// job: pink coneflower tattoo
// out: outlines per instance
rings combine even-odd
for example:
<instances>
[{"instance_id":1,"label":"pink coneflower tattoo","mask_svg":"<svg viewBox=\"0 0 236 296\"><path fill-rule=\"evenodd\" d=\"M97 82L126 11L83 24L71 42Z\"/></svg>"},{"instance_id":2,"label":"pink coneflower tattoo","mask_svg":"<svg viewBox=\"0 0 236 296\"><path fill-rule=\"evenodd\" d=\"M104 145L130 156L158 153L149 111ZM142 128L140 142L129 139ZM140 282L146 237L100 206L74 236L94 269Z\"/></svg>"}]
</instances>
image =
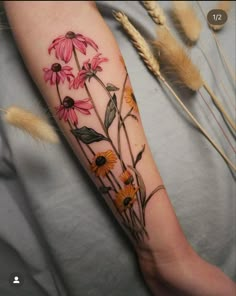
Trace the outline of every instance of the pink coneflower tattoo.
<instances>
[{"instance_id":1,"label":"pink coneflower tattoo","mask_svg":"<svg viewBox=\"0 0 236 296\"><path fill-rule=\"evenodd\" d=\"M98 71L101 72L102 70L100 64L108 61L108 59L104 57L103 58L99 57L102 55L100 54L98 54L94 56L90 62L90 59L89 59L83 63L83 65L82 70L80 70L76 78L74 79L73 86L76 90L79 87L84 87L84 85L87 79L90 81L90 79L94 76L95 76Z\"/></svg>"},{"instance_id":2,"label":"pink coneflower tattoo","mask_svg":"<svg viewBox=\"0 0 236 296\"><path fill-rule=\"evenodd\" d=\"M72 80L73 82L74 76L71 71L72 69L72 67L68 66L62 66L58 63L53 63L55 64L52 64L51 68L43 68L44 74L44 78L46 82L49 81L51 85L59 84L61 81L63 84L66 78L69 83L71 83Z\"/></svg>"},{"instance_id":3,"label":"pink coneflower tattoo","mask_svg":"<svg viewBox=\"0 0 236 296\"><path fill-rule=\"evenodd\" d=\"M49 54L51 53L52 49L55 49L55 54L57 59L61 59L62 60L66 63L68 63L71 59L74 48L75 49L79 50L81 53L85 55L87 46L89 45L97 51L98 47L96 43L91 39L82 35L83 34L77 34L71 31L70 31L63 35L62 35L55 39L49 47L48 50Z\"/></svg>"},{"instance_id":4,"label":"pink coneflower tattoo","mask_svg":"<svg viewBox=\"0 0 236 296\"><path fill-rule=\"evenodd\" d=\"M75 125L79 124L78 123L78 117L75 111L76 110L77 110L81 113L86 115L90 115L91 114L89 110L93 108L90 98L88 98L81 100L75 100L68 96L67 96L63 99L62 104L61 104L54 109L56 109L56 113L61 121L62 118L65 121L69 120L70 121Z\"/></svg>"}]
</instances>

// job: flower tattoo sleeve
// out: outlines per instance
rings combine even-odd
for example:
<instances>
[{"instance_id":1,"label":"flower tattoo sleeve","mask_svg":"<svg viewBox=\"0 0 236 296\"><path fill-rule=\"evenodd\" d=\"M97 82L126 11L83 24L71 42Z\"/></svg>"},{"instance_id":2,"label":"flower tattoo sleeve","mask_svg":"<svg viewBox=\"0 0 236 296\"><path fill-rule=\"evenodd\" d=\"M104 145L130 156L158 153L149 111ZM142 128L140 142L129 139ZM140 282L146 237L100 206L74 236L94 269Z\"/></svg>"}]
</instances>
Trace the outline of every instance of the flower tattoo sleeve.
<instances>
[{"instance_id":1,"label":"flower tattoo sleeve","mask_svg":"<svg viewBox=\"0 0 236 296\"><path fill-rule=\"evenodd\" d=\"M98 45L91 39L81 34L70 31L53 40L48 49L48 53L54 57L54 63L47 67L43 68L45 82L55 88L55 92L58 98L58 105L55 106L55 113L59 120L63 120L68 126L72 134L75 138L80 150L86 161L91 172L98 180L100 192L111 201L115 208L119 219L122 224L137 243L149 238L146 228L145 210L153 195L160 189L164 189L164 185L159 185L149 193L147 192L144 180L139 169L139 165L145 152L145 145L143 145L141 150L134 155L129 135L129 129L127 118L138 121L138 109L136 100L132 88L127 84L128 74L122 58L120 57L122 63L125 69L125 75L123 85L118 87L108 81L103 81L98 74L105 70L106 63L109 63L109 58L102 55L99 51ZM89 88L90 84L95 80L104 91L106 95L106 109L104 115L100 114L96 105L96 99L91 94ZM80 126L80 116L90 116L99 123L102 133L88 126ZM121 148L122 141L126 141L130 162L124 161ZM110 148L102 151L95 149L93 143L104 141L109 144ZM116 142L110 134L110 128L115 125L118 132ZM68 91L66 96L62 97L61 87L63 83ZM70 89L75 89L77 92L77 96L72 98L69 94ZM80 89L85 89L87 96L82 98L80 94ZM87 50L89 46L92 49L88 52L94 52L93 56L87 56ZM128 112L124 114L123 105L127 103ZM74 61L77 69L73 69L69 62ZM121 138L121 129L124 133L124 138ZM120 94L118 98L118 90Z\"/></svg>"}]
</instances>

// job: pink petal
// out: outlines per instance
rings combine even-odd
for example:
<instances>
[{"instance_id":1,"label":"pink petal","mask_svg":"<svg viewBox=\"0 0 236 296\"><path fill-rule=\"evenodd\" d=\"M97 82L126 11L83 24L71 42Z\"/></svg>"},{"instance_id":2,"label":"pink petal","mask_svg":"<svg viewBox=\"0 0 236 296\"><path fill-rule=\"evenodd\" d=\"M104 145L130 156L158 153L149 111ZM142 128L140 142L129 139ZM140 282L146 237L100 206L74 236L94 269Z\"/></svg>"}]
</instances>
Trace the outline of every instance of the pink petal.
<instances>
[{"instance_id":1,"label":"pink petal","mask_svg":"<svg viewBox=\"0 0 236 296\"><path fill-rule=\"evenodd\" d=\"M65 66L63 66L62 69L64 71L71 71L73 68L67 65Z\"/></svg>"},{"instance_id":2,"label":"pink petal","mask_svg":"<svg viewBox=\"0 0 236 296\"><path fill-rule=\"evenodd\" d=\"M63 71L59 71L58 73L57 71L58 78L59 76L59 81L58 81L59 83L61 78L62 82L63 83L64 83L66 76L64 72Z\"/></svg>"},{"instance_id":3,"label":"pink petal","mask_svg":"<svg viewBox=\"0 0 236 296\"><path fill-rule=\"evenodd\" d=\"M56 72L52 72L51 81L51 85L54 85L56 83L57 77Z\"/></svg>"},{"instance_id":4,"label":"pink petal","mask_svg":"<svg viewBox=\"0 0 236 296\"><path fill-rule=\"evenodd\" d=\"M67 39L64 39L63 41L59 43L57 48L58 50L58 55L60 59L64 61L64 55L66 43Z\"/></svg>"},{"instance_id":5,"label":"pink petal","mask_svg":"<svg viewBox=\"0 0 236 296\"><path fill-rule=\"evenodd\" d=\"M59 84L61 80L61 78L58 71L57 73L56 71L56 83Z\"/></svg>"},{"instance_id":6,"label":"pink petal","mask_svg":"<svg viewBox=\"0 0 236 296\"><path fill-rule=\"evenodd\" d=\"M90 70L89 63L90 59L86 60L83 64L83 68L85 68L80 71L89 71Z\"/></svg>"},{"instance_id":7,"label":"pink petal","mask_svg":"<svg viewBox=\"0 0 236 296\"><path fill-rule=\"evenodd\" d=\"M83 109L78 109L77 107L77 110L83 114L88 115L92 114L90 112L90 111Z\"/></svg>"},{"instance_id":8,"label":"pink petal","mask_svg":"<svg viewBox=\"0 0 236 296\"><path fill-rule=\"evenodd\" d=\"M64 120L65 121L67 121L69 117L70 113L70 109L65 109Z\"/></svg>"},{"instance_id":9,"label":"pink petal","mask_svg":"<svg viewBox=\"0 0 236 296\"><path fill-rule=\"evenodd\" d=\"M59 120L61 120L64 116L65 112L65 108L61 109L63 110L58 111Z\"/></svg>"},{"instance_id":10,"label":"pink petal","mask_svg":"<svg viewBox=\"0 0 236 296\"><path fill-rule=\"evenodd\" d=\"M74 110L75 109L70 109L70 117L74 124L77 125L78 123L78 118Z\"/></svg>"},{"instance_id":11,"label":"pink petal","mask_svg":"<svg viewBox=\"0 0 236 296\"><path fill-rule=\"evenodd\" d=\"M90 102L86 99L86 101L82 100L80 100L76 101L74 105L75 107L81 109L79 108L90 110L88 109L92 109L93 107L92 103Z\"/></svg>"},{"instance_id":12,"label":"pink petal","mask_svg":"<svg viewBox=\"0 0 236 296\"><path fill-rule=\"evenodd\" d=\"M67 63L69 62L72 56L73 45L71 39L67 39L65 42L64 54L64 58L63 60Z\"/></svg>"},{"instance_id":13,"label":"pink petal","mask_svg":"<svg viewBox=\"0 0 236 296\"><path fill-rule=\"evenodd\" d=\"M87 44L88 44L96 50L98 49L98 47L96 43L91 39L87 37L85 37L85 40Z\"/></svg>"},{"instance_id":14,"label":"pink petal","mask_svg":"<svg viewBox=\"0 0 236 296\"><path fill-rule=\"evenodd\" d=\"M86 46L83 44L84 43L74 38L72 40L74 47L78 49L79 51L85 55L86 53Z\"/></svg>"},{"instance_id":15,"label":"pink petal","mask_svg":"<svg viewBox=\"0 0 236 296\"><path fill-rule=\"evenodd\" d=\"M57 46L64 38L65 40L65 36L62 35L60 36L54 40L53 41L51 45L49 46L48 51L50 55L52 49L56 47L54 46Z\"/></svg>"},{"instance_id":16,"label":"pink petal","mask_svg":"<svg viewBox=\"0 0 236 296\"><path fill-rule=\"evenodd\" d=\"M68 82L69 82L74 79L74 75L72 74L66 76Z\"/></svg>"},{"instance_id":17,"label":"pink petal","mask_svg":"<svg viewBox=\"0 0 236 296\"><path fill-rule=\"evenodd\" d=\"M53 73L52 70L48 70L46 73L45 71L44 78L46 82L50 80L51 80L52 74Z\"/></svg>"},{"instance_id":18,"label":"pink petal","mask_svg":"<svg viewBox=\"0 0 236 296\"><path fill-rule=\"evenodd\" d=\"M94 70L95 70L98 63L99 57L101 54L101 53L97 54L92 58L91 64L91 68Z\"/></svg>"}]
</instances>

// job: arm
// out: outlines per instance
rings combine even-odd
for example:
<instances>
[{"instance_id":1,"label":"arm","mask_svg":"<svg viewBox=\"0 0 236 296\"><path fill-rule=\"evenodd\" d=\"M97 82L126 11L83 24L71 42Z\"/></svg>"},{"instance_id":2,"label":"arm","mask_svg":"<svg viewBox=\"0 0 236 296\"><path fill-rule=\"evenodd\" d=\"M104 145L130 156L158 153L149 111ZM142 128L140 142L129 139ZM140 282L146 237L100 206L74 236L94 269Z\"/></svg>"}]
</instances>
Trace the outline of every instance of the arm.
<instances>
[{"instance_id":1,"label":"arm","mask_svg":"<svg viewBox=\"0 0 236 296\"><path fill-rule=\"evenodd\" d=\"M137 105L125 67L115 40L96 8L93 2L52 2L5 1L5 6L12 29L26 65L72 148L96 185L102 193L108 205L134 245L144 277L154 295L200 295L234 295L235 286L221 271L200 259L187 242L178 222L159 173L155 165L143 131Z\"/></svg>"}]
</instances>

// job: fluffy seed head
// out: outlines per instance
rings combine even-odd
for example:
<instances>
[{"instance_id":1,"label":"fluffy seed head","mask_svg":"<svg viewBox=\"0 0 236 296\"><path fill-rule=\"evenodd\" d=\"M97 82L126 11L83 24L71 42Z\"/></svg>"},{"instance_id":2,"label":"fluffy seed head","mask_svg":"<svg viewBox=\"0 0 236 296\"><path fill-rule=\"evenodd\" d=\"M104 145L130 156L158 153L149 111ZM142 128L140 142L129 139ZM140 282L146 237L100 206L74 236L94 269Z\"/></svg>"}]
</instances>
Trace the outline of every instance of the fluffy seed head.
<instances>
[{"instance_id":1,"label":"fluffy seed head","mask_svg":"<svg viewBox=\"0 0 236 296\"><path fill-rule=\"evenodd\" d=\"M5 118L6 122L28 133L34 138L38 140L41 140L53 143L57 143L59 140L57 135L51 126L41 118L35 115L28 111L21 108L14 106L12 106L7 109L6 108Z\"/></svg>"},{"instance_id":2,"label":"fluffy seed head","mask_svg":"<svg viewBox=\"0 0 236 296\"><path fill-rule=\"evenodd\" d=\"M197 67L193 64L191 60L185 51L177 41L171 34L167 28L162 27L158 27L157 30L158 36L158 40L154 42L154 44L158 51L161 62L164 64L178 77L182 84L194 91L197 91L203 85L203 81L199 71Z\"/></svg>"},{"instance_id":3,"label":"fluffy seed head","mask_svg":"<svg viewBox=\"0 0 236 296\"><path fill-rule=\"evenodd\" d=\"M191 4L186 1L172 1L173 5L173 12L176 19L179 23L185 36L192 42L196 42L199 38L201 30L201 24Z\"/></svg>"}]
</instances>

